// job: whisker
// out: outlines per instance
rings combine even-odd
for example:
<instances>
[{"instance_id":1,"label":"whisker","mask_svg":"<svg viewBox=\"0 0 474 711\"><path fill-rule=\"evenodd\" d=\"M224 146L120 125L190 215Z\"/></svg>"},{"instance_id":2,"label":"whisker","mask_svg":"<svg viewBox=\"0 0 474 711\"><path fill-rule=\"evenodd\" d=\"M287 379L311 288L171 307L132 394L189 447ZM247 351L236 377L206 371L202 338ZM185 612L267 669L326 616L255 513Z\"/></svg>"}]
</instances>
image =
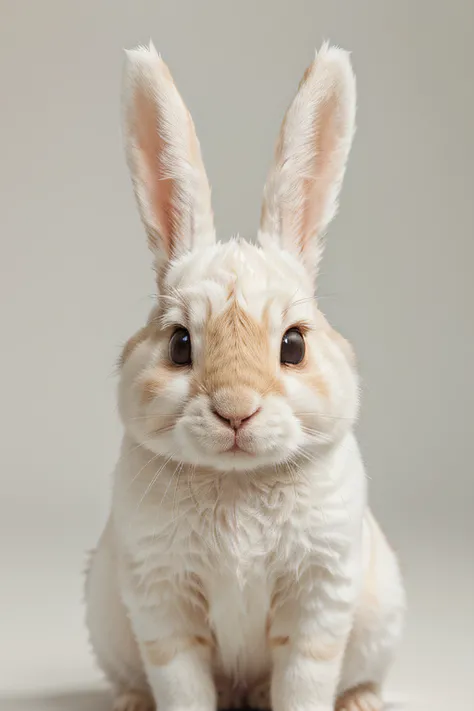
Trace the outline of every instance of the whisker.
<instances>
[{"instance_id":1,"label":"whisker","mask_svg":"<svg viewBox=\"0 0 474 711\"><path fill-rule=\"evenodd\" d=\"M152 544L150 548L149 552L147 556L146 563L147 564L152 552L153 548L153 544L156 540L158 535L158 519L156 518L155 523L151 537ZM182 463L178 462L178 463L173 473L170 478L170 481L167 488L168 490L169 485L173 479L176 472L181 465L182 467ZM171 545L172 540L171 538L170 543ZM169 550L169 545L168 548Z\"/></svg>"},{"instance_id":2,"label":"whisker","mask_svg":"<svg viewBox=\"0 0 474 711\"><path fill-rule=\"evenodd\" d=\"M354 418L328 414L316 411L311 412L295 412L294 414L298 417L303 416L307 416L311 415L331 419L351 421Z\"/></svg>"},{"instance_id":3,"label":"whisker","mask_svg":"<svg viewBox=\"0 0 474 711\"><path fill-rule=\"evenodd\" d=\"M152 439L147 439L142 442L136 443L133 447L122 452L120 456L120 459L131 454L140 448L146 448L146 444L152 443Z\"/></svg>"},{"instance_id":4,"label":"whisker","mask_svg":"<svg viewBox=\"0 0 474 711\"><path fill-rule=\"evenodd\" d=\"M297 448L298 455L304 459L305 459L311 463L318 464L320 463L320 460L311 455L305 450L301 447Z\"/></svg>"},{"instance_id":5,"label":"whisker","mask_svg":"<svg viewBox=\"0 0 474 711\"><path fill-rule=\"evenodd\" d=\"M178 469L178 474L176 482L174 494L173 499L173 505L172 509L173 511L174 517L175 519L177 513L176 506L177 493L181 475L182 471L184 467L184 463L180 462Z\"/></svg>"},{"instance_id":6,"label":"whisker","mask_svg":"<svg viewBox=\"0 0 474 711\"><path fill-rule=\"evenodd\" d=\"M158 507L159 508L161 507L166 497L167 493L174 478L178 470L182 467L182 463L178 463L178 464L169 480L169 481L166 488L162 498ZM172 458L170 457L168 461Z\"/></svg>"},{"instance_id":7,"label":"whisker","mask_svg":"<svg viewBox=\"0 0 474 711\"><path fill-rule=\"evenodd\" d=\"M288 312L294 307L312 301L319 301L323 299L334 298L338 295L335 293L331 294L316 294L296 300L292 300L289 305L285 308L283 312L283 316L286 316Z\"/></svg>"},{"instance_id":8,"label":"whisker","mask_svg":"<svg viewBox=\"0 0 474 711\"><path fill-rule=\"evenodd\" d=\"M193 466L191 471L191 475L188 479L188 486L191 498L195 505L196 510L199 516L203 515L202 514L202 513L199 509L199 504L194 492L192 486L196 472L196 466Z\"/></svg>"},{"instance_id":9,"label":"whisker","mask_svg":"<svg viewBox=\"0 0 474 711\"><path fill-rule=\"evenodd\" d=\"M148 485L139 502L134 512L137 513L139 508L152 488L154 486L160 475L170 461L172 460L173 454L165 460L163 464L160 468L155 474L152 478ZM156 455L159 456L161 455Z\"/></svg>"},{"instance_id":10,"label":"whisker","mask_svg":"<svg viewBox=\"0 0 474 711\"><path fill-rule=\"evenodd\" d=\"M173 294L158 294L157 297L161 299L167 299L171 301L178 302L178 304L181 300L181 298L180 297Z\"/></svg>"},{"instance_id":11,"label":"whisker","mask_svg":"<svg viewBox=\"0 0 474 711\"><path fill-rule=\"evenodd\" d=\"M154 414L155 413L149 413L149 414L137 416L129 419L132 421L137 421L152 418L168 418L168 419L173 416L171 415L166 415L158 413Z\"/></svg>"},{"instance_id":12,"label":"whisker","mask_svg":"<svg viewBox=\"0 0 474 711\"><path fill-rule=\"evenodd\" d=\"M308 434L317 436L321 438L325 441L332 441L332 438L326 433L322 431L315 428L311 428L302 426L303 433L304 432Z\"/></svg>"},{"instance_id":13,"label":"whisker","mask_svg":"<svg viewBox=\"0 0 474 711\"><path fill-rule=\"evenodd\" d=\"M286 308L283 312L283 315L286 316L288 312L292 308L298 305L300 305L317 299L316 295L312 295L312 296L307 297L293 301Z\"/></svg>"},{"instance_id":14,"label":"whisker","mask_svg":"<svg viewBox=\"0 0 474 711\"><path fill-rule=\"evenodd\" d=\"M175 426L176 425L173 424L159 428L154 429L150 434L154 435L155 437L164 434L173 430Z\"/></svg>"},{"instance_id":15,"label":"whisker","mask_svg":"<svg viewBox=\"0 0 474 711\"><path fill-rule=\"evenodd\" d=\"M133 484L140 475L146 468L150 464L162 455L158 454L155 454L155 455L145 463L133 477L129 483L126 490L127 492Z\"/></svg>"},{"instance_id":16,"label":"whisker","mask_svg":"<svg viewBox=\"0 0 474 711\"><path fill-rule=\"evenodd\" d=\"M316 297L317 301L318 301L322 299L334 298L338 297L338 294L334 293L330 294L316 295Z\"/></svg>"}]
</instances>

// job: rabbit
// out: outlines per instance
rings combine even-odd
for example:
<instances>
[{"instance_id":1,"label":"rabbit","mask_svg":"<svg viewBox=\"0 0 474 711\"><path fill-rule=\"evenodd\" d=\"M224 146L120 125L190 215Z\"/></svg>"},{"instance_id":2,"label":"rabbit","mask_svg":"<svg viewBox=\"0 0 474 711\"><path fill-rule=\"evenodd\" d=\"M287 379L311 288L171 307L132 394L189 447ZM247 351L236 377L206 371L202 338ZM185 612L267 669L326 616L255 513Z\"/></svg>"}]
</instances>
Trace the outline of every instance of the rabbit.
<instances>
[{"instance_id":1,"label":"rabbit","mask_svg":"<svg viewBox=\"0 0 474 711\"><path fill-rule=\"evenodd\" d=\"M210 711L247 706L280 711L378 711L382 706L382 687L403 630L405 596L398 562L368 507L365 471L353 431L359 409L359 387L353 348L328 323L315 297L324 233L335 213L355 126L356 89L349 54L324 43L305 73L284 120L265 189L257 244L238 238L216 242L209 187L193 122L165 64L152 44L126 52L123 97L123 134L134 190L156 270L157 296L147 322L124 346L119 368L118 402L124 434L114 478L110 516L89 565L86 582L86 619L93 651L114 692L115 711Z\"/></svg>"}]
</instances>

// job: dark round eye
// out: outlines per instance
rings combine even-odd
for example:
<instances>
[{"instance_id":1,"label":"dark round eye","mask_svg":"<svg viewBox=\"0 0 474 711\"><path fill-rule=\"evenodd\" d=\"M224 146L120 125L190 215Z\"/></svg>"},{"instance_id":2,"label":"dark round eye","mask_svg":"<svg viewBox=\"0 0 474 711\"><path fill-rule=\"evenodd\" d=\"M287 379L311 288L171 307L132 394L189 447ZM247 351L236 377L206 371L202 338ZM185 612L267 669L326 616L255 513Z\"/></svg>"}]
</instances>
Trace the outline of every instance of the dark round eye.
<instances>
[{"instance_id":1,"label":"dark round eye","mask_svg":"<svg viewBox=\"0 0 474 711\"><path fill-rule=\"evenodd\" d=\"M302 333L296 328L291 328L284 334L281 345L280 363L287 364L297 365L303 360L305 353L305 343Z\"/></svg>"},{"instance_id":2,"label":"dark round eye","mask_svg":"<svg viewBox=\"0 0 474 711\"><path fill-rule=\"evenodd\" d=\"M191 347L191 341L189 332L183 326L176 329L171 337L169 347L169 355L171 360L174 364L182 366L191 364L192 360Z\"/></svg>"}]
</instances>

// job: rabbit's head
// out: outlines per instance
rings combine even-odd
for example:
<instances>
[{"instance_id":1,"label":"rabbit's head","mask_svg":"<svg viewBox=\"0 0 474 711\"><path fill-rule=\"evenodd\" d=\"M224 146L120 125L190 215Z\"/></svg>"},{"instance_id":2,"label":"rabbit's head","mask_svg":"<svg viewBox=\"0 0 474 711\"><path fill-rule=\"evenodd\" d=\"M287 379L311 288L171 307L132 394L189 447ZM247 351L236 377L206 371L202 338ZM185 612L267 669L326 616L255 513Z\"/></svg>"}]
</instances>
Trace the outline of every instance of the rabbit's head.
<instances>
[{"instance_id":1,"label":"rabbit's head","mask_svg":"<svg viewBox=\"0 0 474 711\"><path fill-rule=\"evenodd\" d=\"M127 432L137 443L169 459L224 471L235 469L250 470L310 458L343 437L352 426L358 410L358 389L352 351L347 342L329 326L313 295L324 231L337 210L338 197L354 130L355 108L355 81L347 53L324 45L306 72L284 120L265 190L258 245L238 239L216 243L210 191L192 119L162 59L152 45L127 52L124 103L124 130L127 154L138 204L154 259L158 288L157 300L146 326L127 342L121 359L120 410Z\"/></svg>"}]
</instances>

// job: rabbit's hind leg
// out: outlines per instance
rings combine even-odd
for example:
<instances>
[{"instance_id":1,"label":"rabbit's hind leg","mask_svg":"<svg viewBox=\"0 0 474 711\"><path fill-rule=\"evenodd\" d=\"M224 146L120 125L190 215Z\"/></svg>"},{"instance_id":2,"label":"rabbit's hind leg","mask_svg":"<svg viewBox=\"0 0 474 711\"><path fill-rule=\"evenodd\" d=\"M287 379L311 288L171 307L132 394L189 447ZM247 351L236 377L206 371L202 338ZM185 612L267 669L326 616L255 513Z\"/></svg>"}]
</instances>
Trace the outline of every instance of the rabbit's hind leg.
<instances>
[{"instance_id":1,"label":"rabbit's hind leg","mask_svg":"<svg viewBox=\"0 0 474 711\"><path fill-rule=\"evenodd\" d=\"M153 711L155 707L148 685L139 650L124 606L120 596L113 541L108 524L90 560L86 581L86 620L91 644L98 664L110 682L115 696L113 711Z\"/></svg>"},{"instance_id":2,"label":"rabbit's hind leg","mask_svg":"<svg viewBox=\"0 0 474 711\"><path fill-rule=\"evenodd\" d=\"M371 553L364 585L356 613L353 627L344 659L336 706L337 711L379 711L382 707L381 692L383 683L393 660L402 632L405 608L405 595L396 558L374 519L368 514L368 523Z\"/></svg>"}]
</instances>

